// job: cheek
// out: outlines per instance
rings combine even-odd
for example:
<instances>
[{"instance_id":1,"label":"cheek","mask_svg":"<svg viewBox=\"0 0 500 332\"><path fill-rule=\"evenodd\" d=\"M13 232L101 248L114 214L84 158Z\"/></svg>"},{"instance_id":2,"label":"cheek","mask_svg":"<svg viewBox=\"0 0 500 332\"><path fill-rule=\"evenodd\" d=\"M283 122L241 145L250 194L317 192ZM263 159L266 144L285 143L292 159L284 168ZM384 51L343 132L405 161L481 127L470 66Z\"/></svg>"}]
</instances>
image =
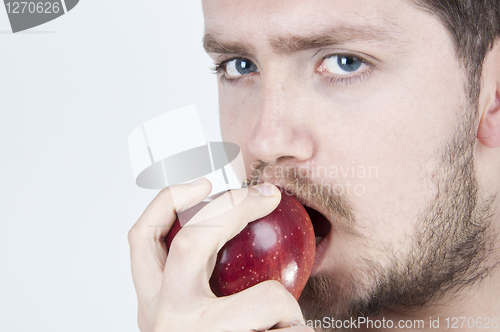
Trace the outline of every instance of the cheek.
<instances>
[{"instance_id":1,"label":"cheek","mask_svg":"<svg viewBox=\"0 0 500 332\"><path fill-rule=\"evenodd\" d=\"M253 113L258 115L258 109L249 100L250 96L247 96L244 90L236 88L223 83L219 83L219 110L221 130L223 140L236 143L241 145L244 139L248 139L254 124L257 120L252 117Z\"/></svg>"},{"instance_id":2,"label":"cheek","mask_svg":"<svg viewBox=\"0 0 500 332\"><path fill-rule=\"evenodd\" d=\"M219 83L219 111L221 131L223 141L230 142L238 144L242 151L244 161L248 178L251 174L251 163L257 159L249 152L248 145L250 136L258 120L258 106L255 102L259 99L250 96L248 91L242 93L241 89L232 88L223 83Z\"/></svg>"},{"instance_id":3,"label":"cheek","mask_svg":"<svg viewBox=\"0 0 500 332\"><path fill-rule=\"evenodd\" d=\"M394 246L402 247L407 235L412 233L415 217L429 205L437 191L433 173L438 169L443 146L447 146L457 127L459 114L463 109L465 102L463 89L464 81L459 68L450 67L435 80L431 74L436 72L438 68L429 68L422 74L423 64L414 70L398 71L398 80L391 79L395 74L380 83L367 85L366 90L357 92L364 98L356 102L347 101L344 105L337 104L336 112L322 118L322 131L318 134L323 138L320 143L325 165L337 165L340 179L336 178L350 192L346 193L356 208L356 215L361 233L382 243L388 239L394 242ZM342 175L343 170L347 176ZM334 103L333 98L329 103Z\"/></svg>"}]
</instances>

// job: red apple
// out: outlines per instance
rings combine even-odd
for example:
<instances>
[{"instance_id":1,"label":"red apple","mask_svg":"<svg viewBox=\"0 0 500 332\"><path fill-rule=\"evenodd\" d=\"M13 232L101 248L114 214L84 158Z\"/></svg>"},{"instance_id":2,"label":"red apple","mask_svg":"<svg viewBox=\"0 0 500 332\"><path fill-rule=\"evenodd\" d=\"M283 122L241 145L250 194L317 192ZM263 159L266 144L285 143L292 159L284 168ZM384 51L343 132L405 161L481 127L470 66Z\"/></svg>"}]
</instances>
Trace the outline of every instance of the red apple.
<instances>
[{"instance_id":1,"label":"red apple","mask_svg":"<svg viewBox=\"0 0 500 332\"><path fill-rule=\"evenodd\" d=\"M266 216L248 224L241 232L223 246L218 255L215 268L210 280L210 286L216 296L227 296L241 291L265 280L278 280L297 299L298 299L309 277L313 266L315 255L315 237L313 227L309 216L300 202L294 197L283 191L281 201L275 210ZM184 212L182 218L186 222L208 203L203 202ZM178 218L166 238L168 248L181 226Z\"/></svg>"}]
</instances>

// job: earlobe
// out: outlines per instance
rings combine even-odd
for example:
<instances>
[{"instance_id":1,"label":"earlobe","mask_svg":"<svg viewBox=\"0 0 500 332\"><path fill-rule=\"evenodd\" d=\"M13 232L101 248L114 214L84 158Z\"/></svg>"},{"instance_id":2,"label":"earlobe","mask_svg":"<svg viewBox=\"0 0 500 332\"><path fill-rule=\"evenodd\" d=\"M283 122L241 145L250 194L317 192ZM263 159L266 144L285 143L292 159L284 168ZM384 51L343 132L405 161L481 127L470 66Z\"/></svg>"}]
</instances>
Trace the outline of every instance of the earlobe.
<instances>
[{"instance_id":1,"label":"earlobe","mask_svg":"<svg viewBox=\"0 0 500 332\"><path fill-rule=\"evenodd\" d=\"M495 148L500 147L500 94L498 90L497 90L494 102L491 105L483 114L480 121L478 129L477 137L480 143L485 146L489 148Z\"/></svg>"}]
</instances>

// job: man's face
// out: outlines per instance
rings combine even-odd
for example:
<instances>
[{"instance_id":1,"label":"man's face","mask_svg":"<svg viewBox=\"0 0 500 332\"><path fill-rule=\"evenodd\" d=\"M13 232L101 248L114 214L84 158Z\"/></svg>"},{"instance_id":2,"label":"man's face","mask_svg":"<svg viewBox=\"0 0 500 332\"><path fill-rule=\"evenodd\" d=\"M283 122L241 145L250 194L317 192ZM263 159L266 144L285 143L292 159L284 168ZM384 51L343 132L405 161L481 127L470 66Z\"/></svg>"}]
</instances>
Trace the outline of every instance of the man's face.
<instances>
[{"instance_id":1,"label":"man's face","mask_svg":"<svg viewBox=\"0 0 500 332\"><path fill-rule=\"evenodd\" d=\"M308 185L315 184L331 193L317 198L309 187L291 186L292 190L305 204L313 206L328 218L333 228L320 244L313 277L301 302L306 313L314 315L314 301L338 315L366 313L367 307L374 306L378 309L402 303L369 303L375 294L391 298L387 290L421 278L433 261L424 252L431 250L453 250L446 232L450 229L466 229L475 216L476 188L473 164L473 132L469 117L473 110L467 98L465 73L456 56L451 38L437 18L423 11L407 0L318 0L304 1L253 0L212 0L204 2L207 50L219 67L219 95L221 126L224 141L237 143L242 149L249 177L259 159L261 171L266 165L268 170L260 174L260 179L286 186L299 178L274 172L286 168L299 172ZM467 230L476 235L482 233L482 228ZM322 296L322 292L336 293Z\"/></svg>"}]
</instances>

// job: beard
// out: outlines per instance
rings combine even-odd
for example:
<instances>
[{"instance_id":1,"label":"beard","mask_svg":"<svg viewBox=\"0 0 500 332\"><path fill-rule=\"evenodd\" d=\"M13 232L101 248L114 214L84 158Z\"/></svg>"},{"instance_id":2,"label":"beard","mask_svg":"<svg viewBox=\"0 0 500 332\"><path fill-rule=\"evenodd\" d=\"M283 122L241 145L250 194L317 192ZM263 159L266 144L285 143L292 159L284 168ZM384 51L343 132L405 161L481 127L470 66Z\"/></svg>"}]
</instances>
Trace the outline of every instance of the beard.
<instances>
[{"instance_id":1,"label":"beard","mask_svg":"<svg viewBox=\"0 0 500 332\"><path fill-rule=\"evenodd\" d=\"M474 284L488 275L495 266L487 260L493 248L493 236L489 232L491 216L490 209L496 196L482 197L479 193L474 164L474 148L476 140L474 126L475 108L467 107L452 136L437 152L437 166L430 177L437 189L432 200L417 216L410 251L403 257L396 258L396 253L388 253L390 264L384 267L377 261L369 257L361 257L362 265L350 271L335 270L310 277L301 295L299 301L305 320L321 320L326 317L344 321L361 317L372 317L380 314L385 310L419 309ZM320 188L310 180L291 168L286 171L279 167L280 171L275 173L275 177L285 179L289 190L297 196L312 199L339 223L333 226L353 236L358 236L353 227L356 222L351 203L343 196L324 186ZM254 182L269 164L258 162L252 177ZM310 193L311 186L316 188L315 193ZM327 331L343 331L333 328Z\"/></svg>"}]
</instances>

